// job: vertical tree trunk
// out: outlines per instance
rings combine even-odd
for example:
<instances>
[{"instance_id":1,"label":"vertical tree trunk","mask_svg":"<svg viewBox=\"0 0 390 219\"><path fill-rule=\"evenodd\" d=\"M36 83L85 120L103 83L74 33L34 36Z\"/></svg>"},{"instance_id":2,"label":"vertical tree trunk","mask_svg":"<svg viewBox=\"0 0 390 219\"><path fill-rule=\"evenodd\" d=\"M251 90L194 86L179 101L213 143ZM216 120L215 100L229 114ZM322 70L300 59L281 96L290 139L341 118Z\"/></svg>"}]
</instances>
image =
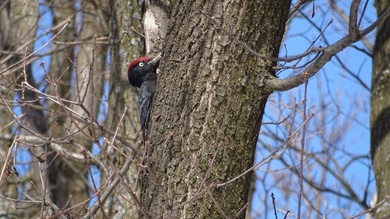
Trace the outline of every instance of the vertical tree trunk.
<instances>
[{"instance_id":1,"label":"vertical tree trunk","mask_svg":"<svg viewBox=\"0 0 390 219\"><path fill-rule=\"evenodd\" d=\"M5 58L8 66L13 64L23 59L25 54L31 53L34 47L33 40L37 29L39 14L37 1L30 1L28 2L16 0L14 1L5 1L0 4L2 12L0 24L0 48L6 51L13 51ZM12 77L3 77L3 82L1 86L9 86L7 89L17 91L13 94L6 92L4 97L8 97L10 101L13 95L17 94L22 110L22 115L19 120L18 131L20 135L31 136L46 134L47 130L46 119L41 108L41 101L37 94L24 86L26 82L33 87L37 87L33 77L31 64L25 61L22 68L16 71ZM33 162L30 167L33 172L38 173L29 175L27 182L23 182L25 192L35 199L42 199L47 196L48 192L44 189L45 187L44 183L47 177L44 164ZM14 172L15 168L12 163L14 152L6 150L9 154L8 169L2 179L9 180L6 197L10 196L16 198L16 185L11 186L15 179L20 180ZM37 215L41 208L37 206L31 207L27 210L18 210L18 208L25 208L30 205L20 202L9 208L7 214L15 216L19 218L26 218L32 215ZM34 147L30 145L18 144L23 148L27 147L35 154L41 154L46 150L46 146L42 145L37 145ZM2 121L11 122L12 118L8 112L4 116L10 116ZM11 105L5 101L1 101L11 109ZM9 142L6 146L16 146ZM48 212L42 210L43 214ZM8 154L3 154L5 158Z\"/></svg>"},{"instance_id":2,"label":"vertical tree trunk","mask_svg":"<svg viewBox=\"0 0 390 219\"><path fill-rule=\"evenodd\" d=\"M390 18L388 17L382 25L378 27L373 56L373 67L371 91L371 151L377 186L377 200L380 201L390 194L390 188L389 184L390 180L390 159L388 159L390 152L390 79ZM375 218L386 218L390 217L390 209L389 204L385 204L378 208L375 214ZM390 6L390 2L387 0L376 0L376 5L378 17Z\"/></svg>"},{"instance_id":3,"label":"vertical tree trunk","mask_svg":"<svg viewBox=\"0 0 390 219\"><path fill-rule=\"evenodd\" d=\"M142 18L141 7L138 0L131 0L130 2L126 0L118 1L110 0L110 41L114 43L111 46L110 78L109 105L109 112L105 128L113 132L118 131L118 135L124 138L128 143L137 147L139 146L140 132L137 91L130 88L126 73L128 64L143 53L144 43L144 38L138 33L142 33L141 18ZM113 192L104 206L105 212L109 215L114 215L113 218L137 218L138 214L138 206L134 203L138 202L139 193L139 189L136 184L139 170L136 159L130 167L126 174L123 178L133 193L136 194L137 200L133 200L129 192L122 192L127 191L123 184L119 184ZM119 151L113 151L112 147L107 147L110 148L101 154L111 155L105 159L108 165L113 160L118 163L117 167L121 167L125 161L124 156L118 156ZM131 150L119 141L115 141L117 147L130 156ZM106 182L110 182L110 174L114 174L115 169L111 169L109 174L102 172L102 184ZM112 139L113 135L106 135L107 139Z\"/></svg>"},{"instance_id":4,"label":"vertical tree trunk","mask_svg":"<svg viewBox=\"0 0 390 219\"><path fill-rule=\"evenodd\" d=\"M72 196L71 200L69 199L70 195L69 186L76 188L75 184L68 183L76 174L72 173L73 171L69 170L69 166L65 164L63 159L57 156L57 154L51 150L49 150L48 159L49 182L51 199L58 207L64 208L68 201L70 201L68 204L72 205L76 203L74 198L81 200L82 198L86 199L88 194L85 187L81 188L76 195L76 197ZM62 50L56 52L51 55L50 72L49 70L50 78L54 81L58 81L55 86L50 86L48 91L50 95L60 97L58 98L70 99L72 91L72 63L74 59L74 46L62 45L61 44ZM63 26L67 19L71 19L71 24L55 39L60 42L67 42L74 38L76 29L71 26L75 26L75 14L74 1L62 0L55 0L50 2L49 6L51 9L53 16L53 26ZM68 121L68 115L62 107L50 101L49 104L49 112L53 112L49 116L52 122L50 128L50 132L53 138L60 138L67 135L66 124ZM65 106L70 107L69 102L64 102ZM63 145L66 147L72 147L69 145ZM67 171L67 175L63 173ZM77 212L79 208L74 211Z\"/></svg>"},{"instance_id":5,"label":"vertical tree trunk","mask_svg":"<svg viewBox=\"0 0 390 219\"><path fill-rule=\"evenodd\" d=\"M128 7L128 1L120 1L120 3L115 3L112 1L111 5L112 11L110 15L111 24L110 28L112 40L114 42L111 48L111 65L109 101L109 106L110 112L108 116L107 123L108 129L115 131L119 125L119 134L126 137L127 140L134 144L136 143L140 136L140 129L138 117L138 103L136 90L130 88L126 72L130 62L141 55L144 47L144 39L140 35L133 31L134 29L142 33L141 18L142 16L139 1L134 0L130 3L132 7ZM125 111L127 107L127 111L121 124L119 124L120 118Z\"/></svg>"},{"instance_id":6,"label":"vertical tree trunk","mask_svg":"<svg viewBox=\"0 0 390 219\"><path fill-rule=\"evenodd\" d=\"M0 167L5 170L3 174L0 179L0 195L3 197L8 197L14 199L18 198L17 185L17 181L15 176L14 165L14 159L10 146L13 143L4 139L0 139ZM0 50L4 50L8 49L8 44L7 40L8 30L10 26L10 19L9 2L4 1L0 1ZM10 124L11 122L12 114L9 110L5 104L0 104L0 135L4 136L7 135L11 135L11 131L12 127ZM0 215L17 215L17 213L13 207L12 202L2 201L0 204ZM14 94L13 91L12 86L6 86L2 83L0 86L0 93L4 99L8 100L12 99ZM0 65L0 69L6 68L6 64ZM0 54L0 61L6 55ZM11 81L11 77L8 77L7 80ZM0 101L2 103L4 101Z\"/></svg>"},{"instance_id":7,"label":"vertical tree trunk","mask_svg":"<svg viewBox=\"0 0 390 219\"><path fill-rule=\"evenodd\" d=\"M96 119L98 114L98 108L101 98L106 62L107 50L108 46L104 44L94 44L95 38L106 35L108 31L105 27L107 21L98 13L103 13L108 1L102 1L100 5L95 5L89 2L82 1L79 10L75 10L75 1L67 1L57 0L50 3L53 14L54 26L59 24L70 18L72 19L71 25L56 38L60 42L79 41L83 43L72 45L64 45L68 48L55 53L52 57L52 64L50 70L51 78L60 81L56 86L51 87L51 92L54 96L69 99L78 104L73 104L63 103L85 118L91 118ZM53 152L49 155L50 163L50 180L52 201L60 208L73 206L88 200L89 195L87 175L90 167L84 163L70 161L58 156ZM60 105L54 103L53 108L54 115L50 115L54 118L55 124L51 127L53 135L57 138L65 136L70 132L72 139L86 149L90 150L94 141L99 136L94 136L95 132L93 128L85 125L85 121L75 119L69 116ZM81 149L70 144L65 146L67 150L79 152ZM72 212L79 212L84 208L82 204ZM76 18L76 12L82 15L82 20ZM74 74L74 78L72 81L72 74ZM80 31L77 30L81 27Z\"/></svg>"},{"instance_id":8,"label":"vertical tree trunk","mask_svg":"<svg viewBox=\"0 0 390 219\"><path fill-rule=\"evenodd\" d=\"M152 218L243 218L248 204L248 192L251 174L245 174L235 179L252 165L256 142L265 104L269 94L263 91L265 80L273 75L271 70L275 63L258 59L234 41L234 36L253 49L264 55L275 57L278 53L290 4L289 0L259 2L255 1L179 1L172 11L160 74L151 118L151 144L148 148L148 168L142 182L141 201Z\"/></svg>"}]
</instances>

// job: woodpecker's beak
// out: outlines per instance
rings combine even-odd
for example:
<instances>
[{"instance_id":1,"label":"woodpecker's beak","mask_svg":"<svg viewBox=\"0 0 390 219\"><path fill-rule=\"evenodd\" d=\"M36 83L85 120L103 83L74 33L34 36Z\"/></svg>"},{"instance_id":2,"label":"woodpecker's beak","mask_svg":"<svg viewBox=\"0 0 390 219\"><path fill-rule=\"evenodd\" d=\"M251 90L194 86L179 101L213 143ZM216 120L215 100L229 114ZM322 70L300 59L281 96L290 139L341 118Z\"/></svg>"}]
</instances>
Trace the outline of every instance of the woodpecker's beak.
<instances>
[{"instance_id":1,"label":"woodpecker's beak","mask_svg":"<svg viewBox=\"0 0 390 219\"><path fill-rule=\"evenodd\" d=\"M162 57L162 53L159 53L156 57L151 60L148 64L155 68L157 68Z\"/></svg>"}]
</instances>

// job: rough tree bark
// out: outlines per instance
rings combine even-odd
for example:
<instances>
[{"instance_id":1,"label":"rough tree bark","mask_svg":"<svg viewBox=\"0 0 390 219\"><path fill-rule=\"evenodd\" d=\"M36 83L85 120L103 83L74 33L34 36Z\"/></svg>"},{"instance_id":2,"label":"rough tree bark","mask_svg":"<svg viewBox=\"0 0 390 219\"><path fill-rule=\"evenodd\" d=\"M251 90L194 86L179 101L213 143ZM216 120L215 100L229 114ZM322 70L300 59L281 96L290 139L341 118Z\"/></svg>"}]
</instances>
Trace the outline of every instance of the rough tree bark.
<instances>
[{"instance_id":1,"label":"rough tree bark","mask_svg":"<svg viewBox=\"0 0 390 219\"><path fill-rule=\"evenodd\" d=\"M377 200L381 201L390 194L390 188L389 184L390 180L390 161L388 157L390 153L390 137L389 133L390 129L390 17L388 17L382 25L378 27L373 56L373 66L371 92L371 152L377 185ZM378 208L375 214L375 218L390 218L390 210L389 203L387 203ZM378 17L390 6L390 2L387 0L377 0L375 1Z\"/></svg>"},{"instance_id":2,"label":"rough tree bark","mask_svg":"<svg viewBox=\"0 0 390 219\"><path fill-rule=\"evenodd\" d=\"M143 17L143 26L145 37L145 46L146 54L154 57L155 56L162 51L165 40L167 29L169 19L168 18L170 3L168 0L158 0L160 1L152 0L145 0L145 11Z\"/></svg>"},{"instance_id":3,"label":"rough tree bark","mask_svg":"<svg viewBox=\"0 0 390 219\"><path fill-rule=\"evenodd\" d=\"M151 145L148 149L148 168L142 182L141 195L142 204L150 215L143 216L153 218L243 218L248 204L248 191L251 174L246 174L228 182L248 169L253 163L254 150L265 104L269 93L263 91L265 81L273 75L272 68L275 63L257 59L231 38L236 37L258 52L267 56L277 57L290 5L290 0L273 1L177 1L170 16L171 22L168 29L163 61L152 112Z\"/></svg>"}]
</instances>

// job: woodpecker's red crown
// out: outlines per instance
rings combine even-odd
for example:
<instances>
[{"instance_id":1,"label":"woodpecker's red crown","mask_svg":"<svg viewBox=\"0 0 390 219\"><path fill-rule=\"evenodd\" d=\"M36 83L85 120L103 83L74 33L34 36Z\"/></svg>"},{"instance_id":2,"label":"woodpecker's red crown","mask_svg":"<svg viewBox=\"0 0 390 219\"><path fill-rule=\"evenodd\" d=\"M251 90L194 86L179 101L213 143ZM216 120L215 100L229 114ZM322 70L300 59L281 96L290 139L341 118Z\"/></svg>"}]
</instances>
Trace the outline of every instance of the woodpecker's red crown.
<instances>
[{"instance_id":1,"label":"woodpecker's red crown","mask_svg":"<svg viewBox=\"0 0 390 219\"><path fill-rule=\"evenodd\" d=\"M159 65L159 62L162 56L158 55L153 59L147 56L143 57L141 57L135 60L129 65L127 75L128 73L128 78L131 85L137 87L141 87L143 83L147 80L151 80L152 79L157 78L157 69Z\"/></svg>"},{"instance_id":2,"label":"woodpecker's red crown","mask_svg":"<svg viewBox=\"0 0 390 219\"><path fill-rule=\"evenodd\" d=\"M141 57L136 59L132 62L131 63L128 67L128 69L127 73L129 74L131 70L132 69L140 62L148 62L153 59L147 56L143 56L145 57Z\"/></svg>"}]
</instances>

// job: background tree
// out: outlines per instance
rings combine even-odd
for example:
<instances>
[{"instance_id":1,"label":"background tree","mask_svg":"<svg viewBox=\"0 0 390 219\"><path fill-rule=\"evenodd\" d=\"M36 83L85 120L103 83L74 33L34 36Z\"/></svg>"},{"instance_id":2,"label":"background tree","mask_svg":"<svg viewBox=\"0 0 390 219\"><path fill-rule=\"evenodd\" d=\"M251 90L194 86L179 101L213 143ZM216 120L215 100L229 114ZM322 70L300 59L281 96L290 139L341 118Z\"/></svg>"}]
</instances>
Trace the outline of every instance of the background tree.
<instances>
[{"instance_id":1,"label":"background tree","mask_svg":"<svg viewBox=\"0 0 390 219\"><path fill-rule=\"evenodd\" d=\"M36 83L33 77L31 62L26 62L18 66L20 74L10 75L2 77L1 96L4 104L1 109L3 118L1 126L5 134L10 134L12 123L17 123L26 127L19 132L24 135L36 135L40 136L47 133L46 119L42 111L42 105L37 94L25 88L24 84L27 83L36 88ZM1 6L0 37L0 49L3 51L19 51L1 54L1 66L3 67L17 63L33 50L33 44L38 21L38 2L32 1L22 5L22 1L13 1L12 3L7 1L1 1ZM18 198L17 185L19 180L15 178L16 170L14 167L15 159L11 150L18 146L15 141L11 142L3 139L2 156L3 170L1 176L2 180L2 195L16 200ZM24 177L29 178L24 182L31 199L35 200L39 196L46 197L45 188L47 187L42 182L47 176L41 175L42 179L36 175L30 174ZM14 95L25 103L21 105L23 111L22 115L16 118L14 122L9 121L13 113L10 105ZM1 209L1 213L15 217L24 218L27 212L19 211L12 208L12 202L3 202ZM35 172L39 172L44 169L44 165L36 162L31 165L31 170ZM45 147L30 147L31 154L40 154L44 153ZM29 209L28 213L36 213L40 209ZM24 202L16 206L23 208L27 206ZM10 145L14 146L14 148L6 148ZM19 145L24 146L21 141ZM6 100L11 101L6 104ZM41 195L36 191L41 191ZM14 91L15 93L9 92Z\"/></svg>"},{"instance_id":2,"label":"background tree","mask_svg":"<svg viewBox=\"0 0 390 219\"><path fill-rule=\"evenodd\" d=\"M375 43L373 55L372 87L371 96L371 150L375 175L377 182L377 195L378 200L389 200L390 188L386 183L390 177L390 173L388 169L390 163L387 158L390 149L389 142L390 142L389 137L390 102L389 89L390 79L389 75L390 71L390 22L390 18L387 18L384 23L379 26ZM379 207L376 212L375 218L385 218L390 217L390 210L387 203ZM386 12L390 5L389 1L377 0L375 2L378 16Z\"/></svg>"},{"instance_id":3,"label":"background tree","mask_svg":"<svg viewBox=\"0 0 390 219\"><path fill-rule=\"evenodd\" d=\"M143 44L134 28L139 29L141 14L137 0L131 3L135 6L130 13L126 1L121 5L108 2L62 1L42 1L47 10L41 9L41 15L50 14L43 24L53 26L47 33L53 33L52 38L55 43L46 54L51 54L50 67L43 65L37 69L34 76L46 74L37 87L27 85L15 87L9 90L28 92L38 96L40 101L47 109L44 113L49 119L33 117L33 119L49 125L49 133L34 133L29 137L19 132L23 137L12 142L13 137L9 135L2 135L11 142L5 144L14 146L23 141L29 150L36 148L49 151L48 153L36 152L31 161L31 166L37 165L41 167L41 171L30 168L31 174L26 174L23 179L16 178L22 187L21 197L25 196L26 205L35 200L37 208L29 207L34 213L27 211L17 211L29 217L36 215L43 218L49 215L79 215L84 214L91 198L96 198L100 180L94 175L95 180L88 181L88 176L92 177L91 163L102 167L102 181L112 179L112 174L118 173L116 166L123 163L124 157L119 160L107 151L99 160L91 153L92 143L101 144L98 137L105 133L112 144L116 138L129 145L136 143L139 128L136 119L136 105L132 104L128 111L124 111L123 103L135 101L135 92L129 92L126 79L119 74L122 70L121 65L125 66L132 58L139 56ZM4 85L6 77L15 72L17 78L24 78L19 68L37 59L29 56L23 60L26 42L31 44L42 37L34 38L36 29L29 29L24 27L37 28L37 23L29 24L25 19L28 10L35 9L38 13L38 2L33 1L34 6L25 5L23 1L2 1L2 15L20 23L20 30L28 32L30 36L20 34L25 42L9 34L9 25L19 31L19 26L11 22L2 25L2 32L9 41L21 47L10 47L5 40L2 54L20 54L17 65L2 65L2 80ZM126 210L121 213L130 216L136 207L132 204L128 204L131 194L114 195L113 189L117 184L108 190L110 197L119 197L107 202L105 214L114 214L120 205ZM110 123L102 130L104 119L97 116L107 112L107 107L100 107L103 98L106 103L108 90L104 85L109 83L111 78L113 83L110 99L114 101L111 108L113 113L108 119ZM4 195L9 204L18 199L9 192ZM118 74L109 75L106 68L111 64ZM21 99L19 104L31 106L31 99ZM38 177L30 187L22 183L31 181L29 177ZM21 118L31 118L30 113L23 109ZM18 123L22 131L30 128L26 123ZM8 110L8 114L3 114L5 121L9 124L11 115ZM108 37L115 37L115 43L109 47ZM5 110L13 107L10 102L3 102ZM115 52L112 59L107 59L110 49ZM35 19L27 19L37 22L39 14L31 14ZM4 131L11 130L9 125L4 125ZM108 36L109 28L113 29L112 36ZM12 100L12 93L4 99ZM113 203L117 208L110 213ZM129 179L135 179L131 175L135 172L129 173ZM40 205L45 201L52 205ZM42 164L47 153L47 162ZM127 46L119 50L121 44ZM126 57L118 57L119 52ZM127 92L117 92L119 88ZM5 152L4 157L11 160ZM118 144L116 148L125 148ZM41 145L50 145L47 149ZM33 51L32 46L27 55ZM124 10L114 10L118 7ZM35 85L29 80L29 85ZM102 200L107 200L107 194ZM11 146L7 151L12 152ZM32 191L37 197L31 195ZM16 12L10 13L10 9ZM7 57L1 61L7 61ZM117 175L114 179L119 180Z\"/></svg>"}]
</instances>

